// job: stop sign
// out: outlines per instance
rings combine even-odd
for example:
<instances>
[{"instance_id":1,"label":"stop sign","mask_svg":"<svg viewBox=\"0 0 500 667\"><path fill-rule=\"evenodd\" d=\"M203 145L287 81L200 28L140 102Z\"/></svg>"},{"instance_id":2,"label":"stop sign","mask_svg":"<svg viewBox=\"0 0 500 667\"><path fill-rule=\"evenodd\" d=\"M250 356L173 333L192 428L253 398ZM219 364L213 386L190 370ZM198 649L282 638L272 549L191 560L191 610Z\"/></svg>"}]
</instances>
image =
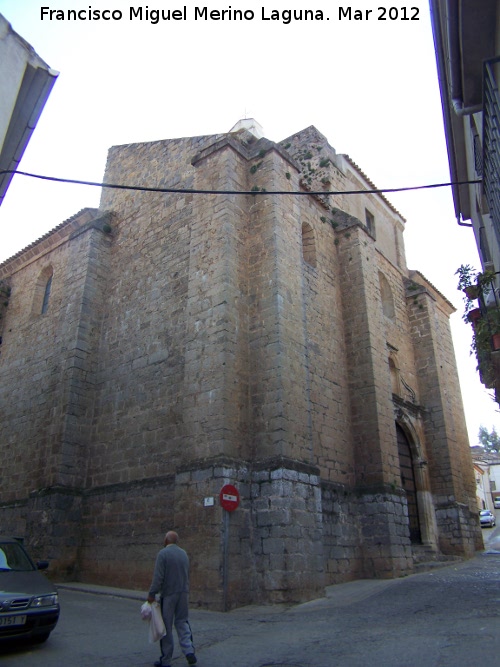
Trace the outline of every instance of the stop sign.
<instances>
[{"instance_id":1,"label":"stop sign","mask_svg":"<svg viewBox=\"0 0 500 667\"><path fill-rule=\"evenodd\" d=\"M234 511L238 507L239 503L239 493L235 486L229 484L225 484L222 488L220 492L220 504L222 508L229 512Z\"/></svg>"}]
</instances>

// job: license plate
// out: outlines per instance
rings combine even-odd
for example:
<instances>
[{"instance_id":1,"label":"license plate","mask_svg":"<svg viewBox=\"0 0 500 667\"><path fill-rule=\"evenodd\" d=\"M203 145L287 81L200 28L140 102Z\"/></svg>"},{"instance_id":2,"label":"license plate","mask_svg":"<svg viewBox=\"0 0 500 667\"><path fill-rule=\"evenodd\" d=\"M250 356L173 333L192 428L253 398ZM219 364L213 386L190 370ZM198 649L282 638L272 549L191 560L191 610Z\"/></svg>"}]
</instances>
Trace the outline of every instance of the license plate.
<instances>
[{"instance_id":1,"label":"license plate","mask_svg":"<svg viewBox=\"0 0 500 667\"><path fill-rule=\"evenodd\" d=\"M7 626L18 626L26 624L26 615L22 616L12 616L0 617L0 627Z\"/></svg>"}]
</instances>

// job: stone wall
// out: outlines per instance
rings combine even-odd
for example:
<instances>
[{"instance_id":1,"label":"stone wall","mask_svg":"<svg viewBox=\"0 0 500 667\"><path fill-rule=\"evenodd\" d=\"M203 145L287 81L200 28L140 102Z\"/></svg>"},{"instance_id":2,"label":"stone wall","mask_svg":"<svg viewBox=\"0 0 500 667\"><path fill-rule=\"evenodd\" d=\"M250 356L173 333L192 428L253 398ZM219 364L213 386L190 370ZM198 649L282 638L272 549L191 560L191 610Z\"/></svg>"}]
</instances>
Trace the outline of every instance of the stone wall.
<instances>
[{"instance_id":1,"label":"stone wall","mask_svg":"<svg viewBox=\"0 0 500 667\"><path fill-rule=\"evenodd\" d=\"M51 556L55 576L146 590L166 529L177 529L192 560L192 603L221 610L248 603L299 601L321 595L324 585L364 576L400 576L412 571L415 547L410 540L407 495L403 492L395 423L405 430L413 463L423 540L430 551L469 556L480 543L472 473L448 321L451 306L424 277L406 270L402 237L404 220L383 196L325 195L324 191L372 187L368 179L347 156L339 156L315 128L308 128L278 145L244 130L234 133L121 146L110 149L105 181L182 189L190 192L167 193L104 189L99 210L85 210L0 267L0 279L12 289L4 310L0 370L0 463L4 472L0 489L0 530L24 535L39 557ZM230 514L219 503L219 491L227 482L239 488L241 506ZM49 277L53 277L47 313L40 313ZM265 191L302 192L302 196L270 195ZM247 193L219 195L202 193L206 190Z\"/></svg>"}]
</instances>

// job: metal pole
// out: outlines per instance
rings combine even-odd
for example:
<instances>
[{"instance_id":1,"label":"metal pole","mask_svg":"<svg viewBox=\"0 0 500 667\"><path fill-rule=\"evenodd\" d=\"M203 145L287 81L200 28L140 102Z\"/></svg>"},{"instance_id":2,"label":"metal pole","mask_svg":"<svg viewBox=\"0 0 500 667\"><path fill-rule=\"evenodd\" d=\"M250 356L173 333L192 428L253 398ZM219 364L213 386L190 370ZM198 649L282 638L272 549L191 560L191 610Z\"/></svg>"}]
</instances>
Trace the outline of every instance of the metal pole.
<instances>
[{"instance_id":1,"label":"metal pole","mask_svg":"<svg viewBox=\"0 0 500 667\"><path fill-rule=\"evenodd\" d=\"M223 522L223 592L223 611L227 611L228 583L228 563L229 541L229 520L230 512L223 510L224 515Z\"/></svg>"}]
</instances>

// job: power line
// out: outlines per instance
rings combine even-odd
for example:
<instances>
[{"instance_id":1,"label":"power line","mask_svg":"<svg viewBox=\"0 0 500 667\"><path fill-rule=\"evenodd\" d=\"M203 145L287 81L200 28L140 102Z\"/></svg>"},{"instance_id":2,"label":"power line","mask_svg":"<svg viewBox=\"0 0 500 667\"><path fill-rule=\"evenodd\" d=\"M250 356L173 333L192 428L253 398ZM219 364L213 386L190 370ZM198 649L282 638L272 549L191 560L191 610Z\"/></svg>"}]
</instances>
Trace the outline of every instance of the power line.
<instances>
[{"instance_id":1,"label":"power line","mask_svg":"<svg viewBox=\"0 0 500 667\"><path fill-rule=\"evenodd\" d=\"M185 188L165 188L92 182L48 176L13 170L0 170L0 176L6 174L20 175L38 179L61 183L83 185L111 189L130 190L142 192L149 192L179 194L200 194L223 195L291 195L295 196L312 195L319 195L323 196L334 195L380 194L440 188L445 187L475 184L481 184L481 180L471 180L395 188L387 188L366 190L316 191L307 190L299 191L277 191L257 190L245 191L223 190L205 190Z\"/></svg>"}]
</instances>

